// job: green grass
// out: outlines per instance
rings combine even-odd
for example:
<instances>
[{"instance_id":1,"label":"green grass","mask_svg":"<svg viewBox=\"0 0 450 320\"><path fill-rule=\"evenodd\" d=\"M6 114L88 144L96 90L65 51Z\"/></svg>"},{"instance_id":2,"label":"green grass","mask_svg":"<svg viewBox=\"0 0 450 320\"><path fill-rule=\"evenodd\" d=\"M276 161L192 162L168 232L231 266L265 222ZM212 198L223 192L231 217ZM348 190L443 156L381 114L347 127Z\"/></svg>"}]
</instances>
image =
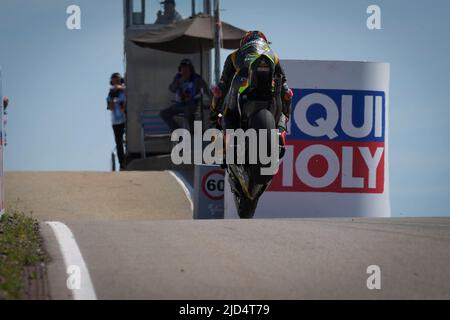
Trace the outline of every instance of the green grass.
<instances>
[{"instance_id":1,"label":"green grass","mask_svg":"<svg viewBox=\"0 0 450 320\"><path fill-rule=\"evenodd\" d=\"M21 299L25 282L24 271L26 267L47 261L47 256L42 247L42 240L39 233L39 226L36 220L16 210L7 210L0 220L0 299Z\"/></svg>"}]
</instances>

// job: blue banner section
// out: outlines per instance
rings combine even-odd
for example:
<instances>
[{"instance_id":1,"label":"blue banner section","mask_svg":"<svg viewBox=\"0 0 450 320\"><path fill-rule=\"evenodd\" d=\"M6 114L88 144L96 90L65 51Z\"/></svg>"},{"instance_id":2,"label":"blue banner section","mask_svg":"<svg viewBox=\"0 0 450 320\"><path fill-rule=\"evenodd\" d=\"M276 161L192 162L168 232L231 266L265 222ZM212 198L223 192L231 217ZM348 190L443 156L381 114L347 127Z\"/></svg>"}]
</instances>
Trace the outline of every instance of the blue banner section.
<instances>
[{"instance_id":1,"label":"blue banner section","mask_svg":"<svg viewBox=\"0 0 450 320\"><path fill-rule=\"evenodd\" d=\"M291 128L288 140L336 141L362 141L385 142L385 92L379 91L341 90L315 89L294 89L293 106L293 113L291 117Z\"/></svg>"}]
</instances>

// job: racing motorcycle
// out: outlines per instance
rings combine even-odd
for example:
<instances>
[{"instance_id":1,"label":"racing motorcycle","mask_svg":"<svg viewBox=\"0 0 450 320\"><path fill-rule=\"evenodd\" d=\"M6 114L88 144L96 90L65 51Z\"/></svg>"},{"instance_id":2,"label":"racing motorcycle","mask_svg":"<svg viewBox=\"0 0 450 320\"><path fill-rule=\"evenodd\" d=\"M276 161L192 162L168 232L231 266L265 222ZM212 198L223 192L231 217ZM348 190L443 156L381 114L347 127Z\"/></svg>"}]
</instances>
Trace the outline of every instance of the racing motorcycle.
<instances>
[{"instance_id":1,"label":"racing motorcycle","mask_svg":"<svg viewBox=\"0 0 450 320\"><path fill-rule=\"evenodd\" d=\"M275 76L275 63L268 55L255 53L248 67L244 72L238 72L233 79L231 88L225 99L224 105L235 115L235 127L245 130L254 129L257 134L256 148L259 155L260 139L265 139L261 143L267 142L267 155L271 155L275 150L271 150L274 145L271 141L273 132L278 132L276 125L280 118L282 110L281 92L282 84L281 76ZM244 141L244 145L225 135L225 151L234 148L234 155L238 155L239 149L245 150L245 162L241 164L236 160L224 165L227 172L237 211L241 219L250 219L254 217L259 199L271 182L274 174L263 173L262 168L268 168L271 164L262 164L258 156L256 163L250 163L250 150L255 150L255 146L250 147L248 138ZM278 135L276 141L276 149L281 148ZM261 135L259 129L265 129L265 138ZM225 117L222 115L222 128Z\"/></svg>"}]
</instances>

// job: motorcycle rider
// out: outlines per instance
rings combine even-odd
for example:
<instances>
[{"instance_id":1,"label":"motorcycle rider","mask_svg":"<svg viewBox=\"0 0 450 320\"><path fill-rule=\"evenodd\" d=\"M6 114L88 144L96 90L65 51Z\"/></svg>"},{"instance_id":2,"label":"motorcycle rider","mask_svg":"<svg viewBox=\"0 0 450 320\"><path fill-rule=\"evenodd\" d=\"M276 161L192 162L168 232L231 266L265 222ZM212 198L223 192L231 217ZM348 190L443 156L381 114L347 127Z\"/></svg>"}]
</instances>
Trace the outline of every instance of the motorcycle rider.
<instances>
[{"instance_id":1,"label":"motorcycle rider","mask_svg":"<svg viewBox=\"0 0 450 320\"><path fill-rule=\"evenodd\" d=\"M233 81L238 73L248 75L249 60L251 62L251 55L256 51L262 52L271 58L275 65L275 70L274 77L281 76L282 86L281 90L282 112L277 126L280 133L280 158L284 156L286 139L287 124L291 111L293 94L287 83L286 77L284 71L279 62L279 58L270 47L270 43L262 32L258 31L250 31L245 34L240 43L240 48L232 52L226 59L220 81L216 86L212 88L213 94L213 99L210 112L210 119L212 126L221 127L219 123L219 116L222 112L224 118L223 120L225 128L237 129L239 119L236 110L226 105L225 110L222 110L224 102L229 90L233 90Z\"/></svg>"}]
</instances>

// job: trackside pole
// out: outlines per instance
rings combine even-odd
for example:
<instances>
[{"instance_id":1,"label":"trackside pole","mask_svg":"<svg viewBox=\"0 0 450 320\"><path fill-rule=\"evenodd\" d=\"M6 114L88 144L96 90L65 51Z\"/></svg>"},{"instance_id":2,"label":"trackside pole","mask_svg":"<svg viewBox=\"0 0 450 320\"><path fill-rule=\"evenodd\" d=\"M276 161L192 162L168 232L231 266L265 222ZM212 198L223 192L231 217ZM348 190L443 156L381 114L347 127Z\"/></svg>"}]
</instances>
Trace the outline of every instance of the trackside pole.
<instances>
[{"instance_id":1,"label":"trackside pole","mask_svg":"<svg viewBox=\"0 0 450 320\"><path fill-rule=\"evenodd\" d=\"M221 61L220 57L221 39L221 31L220 10L220 1L218 0L214 0L214 14L215 32L214 37L215 59L215 65L214 70L215 78L215 82L217 85L220 79L220 73Z\"/></svg>"}]
</instances>

